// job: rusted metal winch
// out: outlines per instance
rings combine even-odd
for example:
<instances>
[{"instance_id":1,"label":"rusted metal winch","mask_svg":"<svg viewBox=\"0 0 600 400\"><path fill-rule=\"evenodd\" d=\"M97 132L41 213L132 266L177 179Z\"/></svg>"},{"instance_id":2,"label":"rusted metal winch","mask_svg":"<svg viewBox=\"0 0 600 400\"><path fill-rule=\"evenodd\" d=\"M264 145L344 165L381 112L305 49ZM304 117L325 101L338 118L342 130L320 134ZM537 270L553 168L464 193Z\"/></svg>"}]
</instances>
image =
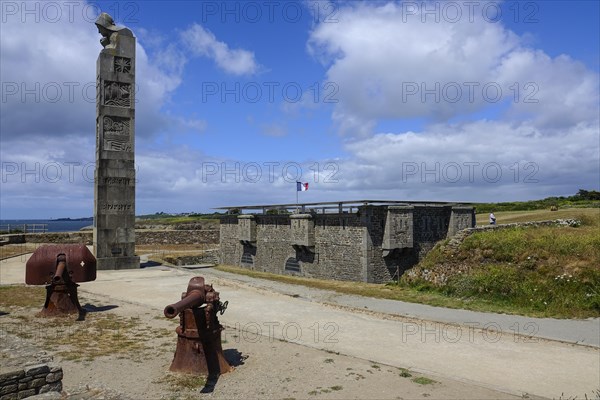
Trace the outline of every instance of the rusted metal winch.
<instances>
[{"instance_id":1,"label":"rusted metal winch","mask_svg":"<svg viewBox=\"0 0 600 400\"><path fill-rule=\"evenodd\" d=\"M221 332L224 328L220 324L217 317L217 313L223 314L229 302L222 303L219 298L219 293L215 291L211 285L206 285L203 277L193 277L188 284L187 291L182 294L182 300L174 304L168 305L164 310L164 315L168 318L173 318L180 314L180 325L176 330L178 335L176 351L170 369L172 371L197 375L216 376L232 370L223 353L221 342Z\"/></svg>"},{"instance_id":2,"label":"rusted metal winch","mask_svg":"<svg viewBox=\"0 0 600 400\"><path fill-rule=\"evenodd\" d=\"M78 312L81 319L85 313L79 302L77 294L78 282L94 281L96 277L96 259L87 247L82 244L69 244L67 245L45 245L38 248L29 259L26 264L26 275L25 280L27 285L46 285L46 300L40 316L60 316Z\"/></svg>"}]
</instances>

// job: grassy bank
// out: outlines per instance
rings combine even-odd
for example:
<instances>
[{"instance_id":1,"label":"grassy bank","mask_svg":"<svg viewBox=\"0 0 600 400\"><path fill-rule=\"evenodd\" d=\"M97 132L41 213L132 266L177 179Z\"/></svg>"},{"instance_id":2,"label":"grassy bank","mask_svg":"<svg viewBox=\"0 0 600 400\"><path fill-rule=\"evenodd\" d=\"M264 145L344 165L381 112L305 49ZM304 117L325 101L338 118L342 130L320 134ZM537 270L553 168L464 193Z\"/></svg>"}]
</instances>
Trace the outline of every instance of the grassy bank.
<instances>
[{"instance_id":1,"label":"grassy bank","mask_svg":"<svg viewBox=\"0 0 600 400\"><path fill-rule=\"evenodd\" d=\"M478 212L482 213L512 211L528 211L550 209L551 207L566 208L582 208L589 207L596 208L600 207L600 192L593 190L588 190L580 189L575 195L569 196L550 197L543 199L527 201L513 202L489 203L473 203Z\"/></svg>"},{"instance_id":2,"label":"grassy bank","mask_svg":"<svg viewBox=\"0 0 600 400\"><path fill-rule=\"evenodd\" d=\"M574 209L550 213L551 218L542 210L526 213L520 212L500 214L512 222L543 220L559 218L577 218L583 222L579 227L555 227L519 228L482 232L471 235L458 248L440 244L413 270L444 271L462 271L453 275L444 285L435 285L423 279L409 279L406 273L400 284L383 285L354 282L322 280L266 273L228 266L219 266L221 270L259 278L335 291L341 293L427 304L429 305L478 311L514 314L536 317L579 318L600 316L600 209Z\"/></svg>"},{"instance_id":3,"label":"grassy bank","mask_svg":"<svg viewBox=\"0 0 600 400\"><path fill-rule=\"evenodd\" d=\"M575 211L573 216L581 220L583 225L576 227L557 227L515 228L475 233L467 238L458 248L443 243L434 248L421 263L402 279L401 285L421 291L438 293L467 302L474 300L485 300L504 307L509 312L552 317L579 317L600 316L600 210ZM445 282L433 284L426 276L439 276L442 272L450 276ZM532 220L521 214L518 219Z\"/></svg>"},{"instance_id":4,"label":"grassy bank","mask_svg":"<svg viewBox=\"0 0 600 400\"><path fill-rule=\"evenodd\" d=\"M463 308L477 311L506 312L504 307L495 305L491 302L484 300L474 300L467 303L460 299L451 297L439 292L433 291L424 291L414 288L404 286L375 284L359 282L323 280L319 279L298 277L255 271L228 265L219 265L216 269L228 272L263 279L321 289L334 291L339 293L377 298L387 299L426 304L443 307L454 308Z\"/></svg>"},{"instance_id":5,"label":"grassy bank","mask_svg":"<svg viewBox=\"0 0 600 400\"><path fill-rule=\"evenodd\" d=\"M560 219L576 219L590 222L596 219L600 216L600 208L565 208L554 211L548 209L527 211L494 211L498 224L504 224L521 222L540 221ZM477 225L489 225L489 213L481 213L477 212L476 217Z\"/></svg>"}]
</instances>

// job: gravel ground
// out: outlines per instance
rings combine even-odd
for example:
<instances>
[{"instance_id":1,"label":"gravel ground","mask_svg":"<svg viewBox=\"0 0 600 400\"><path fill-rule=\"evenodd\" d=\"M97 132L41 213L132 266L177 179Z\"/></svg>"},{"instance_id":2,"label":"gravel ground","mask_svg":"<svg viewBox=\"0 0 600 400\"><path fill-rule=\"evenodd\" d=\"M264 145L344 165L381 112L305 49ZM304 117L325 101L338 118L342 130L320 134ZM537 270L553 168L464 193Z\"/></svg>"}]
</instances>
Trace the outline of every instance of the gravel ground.
<instances>
[{"instance_id":1,"label":"gravel ground","mask_svg":"<svg viewBox=\"0 0 600 400\"><path fill-rule=\"evenodd\" d=\"M185 375L168 373L175 348L177 322L162 317L162 311L127 302L81 293L81 301L90 310L84 322L74 322L75 317L52 322L36 317L37 309L13 307L0 317L0 359L3 371L27 363L54 361L63 367L63 397L70 399L169 399L178 398L255 399L418 399L492 399L517 397L467 383L417 373L389 366L283 341L227 327L223 333L223 347L227 358L236 369L207 384L201 379L190 379ZM73 335L82 330L93 332L106 317L123 321L124 325L111 325L107 329L116 329L112 351L95 356L89 356L89 349L100 346L91 335L89 344L47 346L49 337L59 343L67 335ZM132 338L143 344L142 348L128 344ZM53 328L44 328L46 323L52 323ZM66 328L57 331L56 325ZM23 332L36 332L25 336Z\"/></svg>"}]
</instances>

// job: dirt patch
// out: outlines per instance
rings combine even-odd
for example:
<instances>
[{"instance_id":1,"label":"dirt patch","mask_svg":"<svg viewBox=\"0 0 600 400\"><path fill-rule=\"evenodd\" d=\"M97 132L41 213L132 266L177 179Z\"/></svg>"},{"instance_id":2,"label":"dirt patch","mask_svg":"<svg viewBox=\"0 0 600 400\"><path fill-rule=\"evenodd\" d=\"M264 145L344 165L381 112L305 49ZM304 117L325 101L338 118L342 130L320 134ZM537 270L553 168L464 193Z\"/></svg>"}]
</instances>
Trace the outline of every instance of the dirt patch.
<instances>
[{"instance_id":1,"label":"dirt patch","mask_svg":"<svg viewBox=\"0 0 600 400\"><path fill-rule=\"evenodd\" d=\"M42 245L38 243L17 243L13 244L7 244L0 247L0 260L2 260L18 256L23 256L23 260L25 260L25 254L30 253L34 251Z\"/></svg>"},{"instance_id":2,"label":"dirt patch","mask_svg":"<svg viewBox=\"0 0 600 400\"><path fill-rule=\"evenodd\" d=\"M227 358L236 370L222 376L218 380L206 382L205 378L169 373L168 369L175 350L177 320L165 319L161 310L80 292L80 300L89 311L84 322L75 322L76 316L52 319L35 317L43 302L43 290L21 286L3 290L0 300L0 309L6 314L0 315L1 363L8 365L17 361L16 354L23 353L42 355L62 366L64 391L71 398L136 399L140 398L167 399L175 398L182 399L204 397L229 399L234 398L314 398L318 399L413 398L513 398L517 397L476 386L421 374L406 370L278 340L228 326L223 333L223 347ZM9 290L23 292L18 296L10 295Z\"/></svg>"}]
</instances>

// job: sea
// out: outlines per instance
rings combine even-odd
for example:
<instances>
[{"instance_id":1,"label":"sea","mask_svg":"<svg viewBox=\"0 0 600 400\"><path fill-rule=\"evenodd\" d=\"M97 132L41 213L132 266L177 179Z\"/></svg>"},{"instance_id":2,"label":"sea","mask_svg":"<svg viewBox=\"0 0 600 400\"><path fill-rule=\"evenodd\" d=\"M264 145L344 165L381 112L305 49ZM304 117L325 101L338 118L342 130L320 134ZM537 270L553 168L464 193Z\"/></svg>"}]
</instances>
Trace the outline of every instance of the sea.
<instances>
[{"instance_id":1,"label":"sea","mask_svg":"<svg viewBox=\"0 0 600 400\"><path fill-rule=\"evenodd\" d=\"M23 229L23 224L27 225L28 232L33 232L32 228L35 227L35 232L40 232L44 224L47 232L67 232L78 231L84 227L93 226L93 220L76 221L72 220L53 220L33 219L29 220L25 219L11 219L13 220L2 219L0 222L0 231L6 231L9 229Z\"/></svg>"}]
</instances>

